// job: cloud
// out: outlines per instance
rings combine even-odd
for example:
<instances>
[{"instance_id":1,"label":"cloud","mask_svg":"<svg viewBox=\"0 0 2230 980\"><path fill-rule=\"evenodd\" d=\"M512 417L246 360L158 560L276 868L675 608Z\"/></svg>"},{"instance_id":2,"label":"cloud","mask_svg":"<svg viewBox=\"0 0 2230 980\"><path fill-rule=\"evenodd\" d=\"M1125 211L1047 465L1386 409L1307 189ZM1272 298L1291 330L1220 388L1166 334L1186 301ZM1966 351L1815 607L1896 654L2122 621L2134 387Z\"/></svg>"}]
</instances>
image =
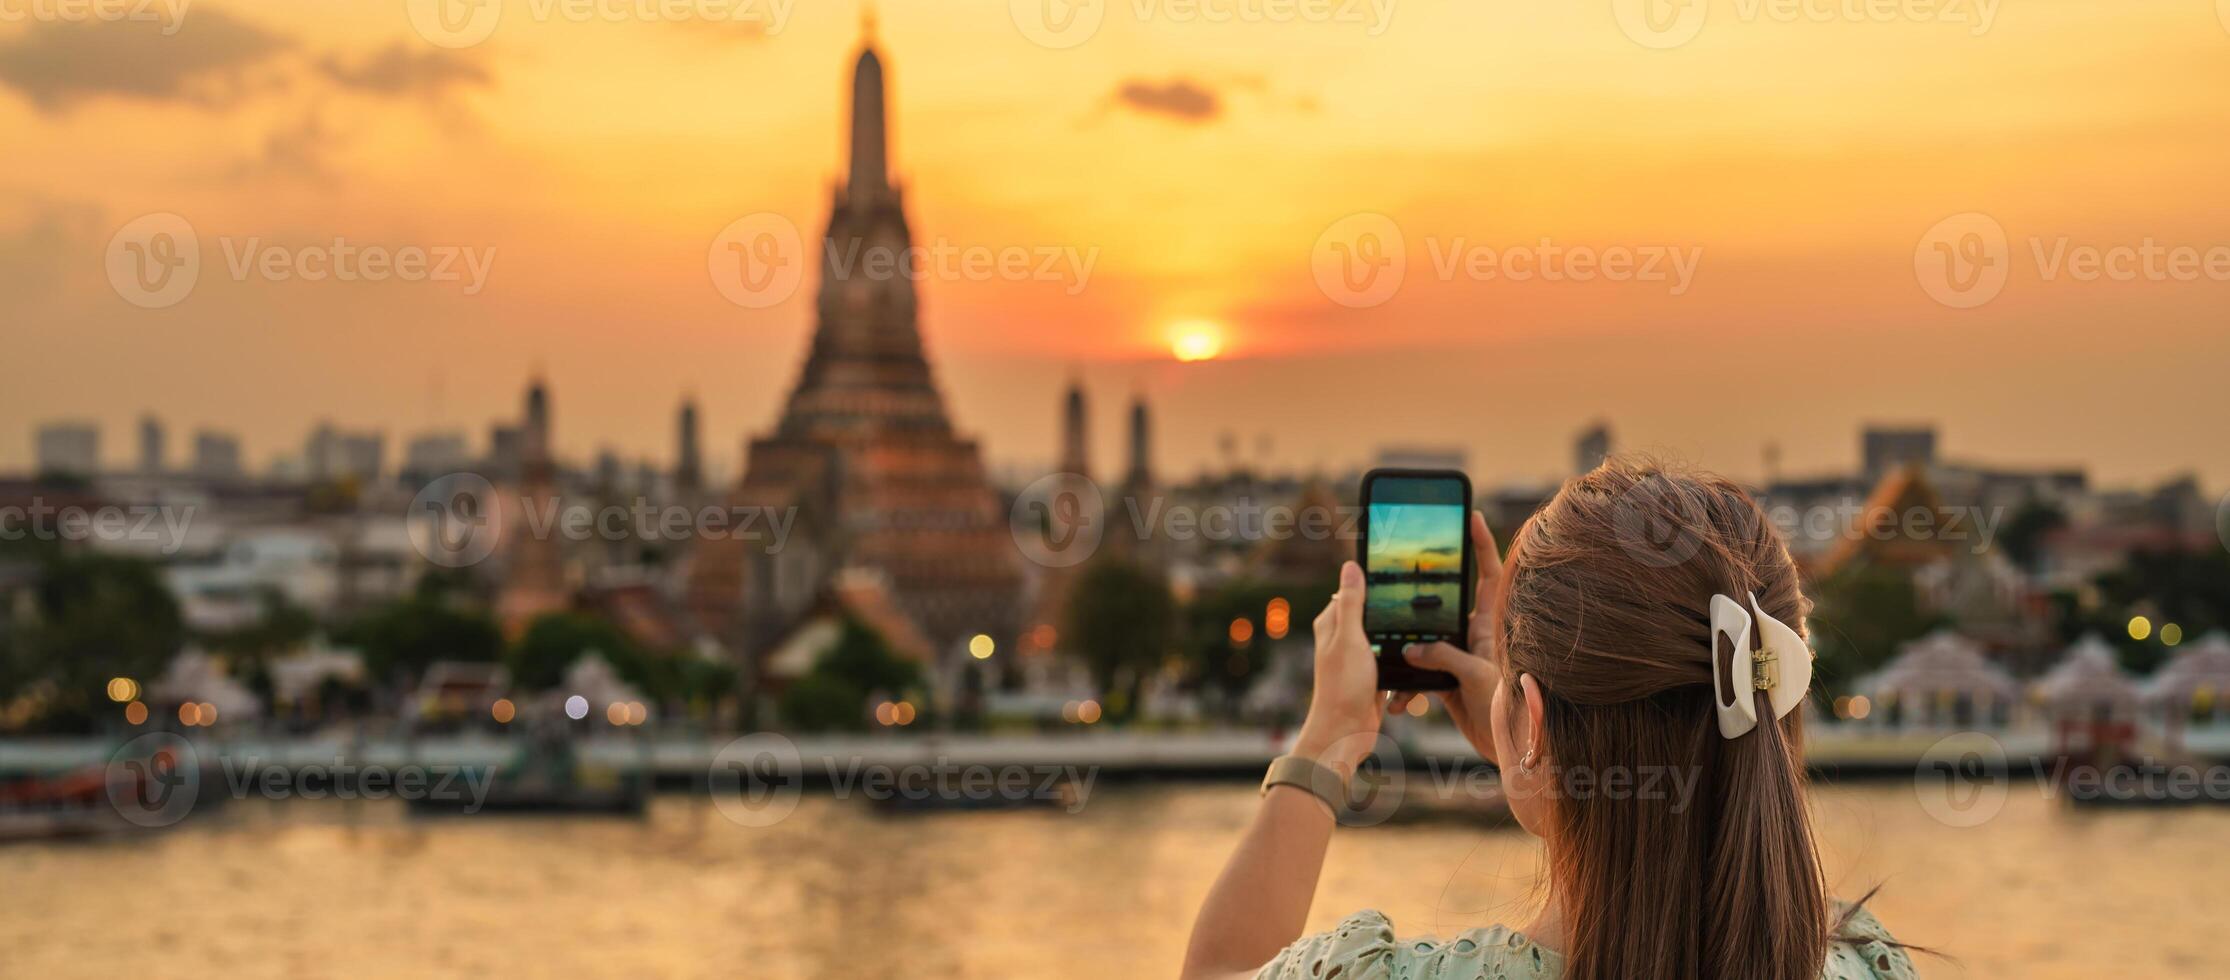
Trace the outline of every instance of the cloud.
<instances>
[{"instance_id":1,"label":"cloud","mask_svg":"<svg viewBox=\"0 0 2230 980\"><path fill-rule=\"evenodd\" d=\"M1184 122L1198 124L1218 118L1224 106L1218 94L1189 79L1174 78L1161 84L1135 79L1124 82L1117 89L1115 97L1120 104L1135 111L1172 118Z\"/></svg>"},{"instance_id":2,"label":"cloud","mask_svg":"<svg viewBox=\"0 0 2230 980\"><path fill-rule=\"evenodd\" d=\"M328 157L338 144L337 136L323 124L321 112L312 108L296 123L278 126L267 135L260 154L237 162L226 177L238 181L258 181L270 178L294 178L322 185L330 185L336 181L336 173Z\"/></svg>"},{"instance_id":3,"label":"cloud","mask_svg":"<svg viewBox=\"0 0 2230 980\"><path fill-rule=\"evenodd\" d=\"M437 99L452 89L465 86L490 86L493 78L482 65L457 52L437 49L418 49L398 42L369 57L351 63L333 54L320 59L317 70L342 87L386 96Z\"/></svg>"},{"instance_id":4,"label":"cloud","mask_svg":"<svg viewBox=\"0 0 2230 980\"><path fill-rule=\"evenodd\" d=\"M42 112L57 113L88 99L105 96L161 101L182 101L207 107L230 106L250 91L249 69L294 45L292 41L215 10L196 10L188 29L165 33L171 26L157 20L40 21L0 46L0 84L17 90Z\"/></svg>"}]
</instances>

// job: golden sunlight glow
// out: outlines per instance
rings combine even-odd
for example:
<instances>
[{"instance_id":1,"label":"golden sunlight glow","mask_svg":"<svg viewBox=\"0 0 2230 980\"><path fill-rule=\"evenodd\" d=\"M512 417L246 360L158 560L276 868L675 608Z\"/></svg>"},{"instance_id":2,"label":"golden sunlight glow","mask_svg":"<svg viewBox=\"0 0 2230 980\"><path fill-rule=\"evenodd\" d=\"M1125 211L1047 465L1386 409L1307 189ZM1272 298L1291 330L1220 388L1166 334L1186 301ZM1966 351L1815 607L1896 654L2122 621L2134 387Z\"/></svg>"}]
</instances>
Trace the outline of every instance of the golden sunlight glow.
<instances>
[{"instance_id":1,"label":"golden sunlight glow","mask_svg":"<svg viewBox=\"0 0 2230 980\"><path fill-rule=\"evenodd\" d=\"M1213 359L1222 353L1225 345L1224 332L1220 326L1210 321L1197 319L1179 322L1170 329L1171 350L1174 357L1181 362L1195 362Z\"/></svg>"}]
</instances>

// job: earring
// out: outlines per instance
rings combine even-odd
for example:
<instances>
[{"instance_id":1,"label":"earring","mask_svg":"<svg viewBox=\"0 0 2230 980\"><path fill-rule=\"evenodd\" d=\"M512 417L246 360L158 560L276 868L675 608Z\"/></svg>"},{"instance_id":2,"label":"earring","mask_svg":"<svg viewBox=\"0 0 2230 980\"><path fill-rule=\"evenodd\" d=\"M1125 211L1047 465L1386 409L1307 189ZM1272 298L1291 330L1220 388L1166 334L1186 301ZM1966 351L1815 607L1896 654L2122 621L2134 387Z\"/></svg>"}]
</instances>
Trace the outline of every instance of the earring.
<instances>
[{"instance_id":1,"label":"earring","mask_svg":"<svg viewBox=\"0 0 2230 980\"><path fill-rule=\"evenodd\" d=\"M1521 769L1527 771L1534 769L1538 762L1537 751L1530 748L1521 759L1520 764Z\"/></svg>"}]
</instances>

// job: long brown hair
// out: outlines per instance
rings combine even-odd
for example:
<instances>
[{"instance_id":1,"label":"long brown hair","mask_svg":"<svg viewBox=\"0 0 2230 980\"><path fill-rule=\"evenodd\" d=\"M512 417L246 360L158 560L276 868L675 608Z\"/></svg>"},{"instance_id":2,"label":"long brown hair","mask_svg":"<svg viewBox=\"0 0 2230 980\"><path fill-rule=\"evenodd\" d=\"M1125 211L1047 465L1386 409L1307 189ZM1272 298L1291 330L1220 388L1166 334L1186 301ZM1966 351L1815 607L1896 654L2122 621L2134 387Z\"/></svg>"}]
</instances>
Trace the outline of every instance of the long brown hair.
<instances>
[{"instance_id":1,"label":"long brown hair","mask_svg":"<svg viewBox=\"0 0 2230 980\"><path fill-rule=\"evenodd\" d=\"M1800 709L1775 724L1766 691L1755 694L1761 724L1738 739L1722 739L1715 721L1709 602L1718 593L1745 603L1752 593L1764 612L1802 632L1809 606L1785 543L1752 499L1732 482L1616 457L1568 485L1518 533L1499 604L1505 682L1530 673L1542 690L1544 731L1557 788L1548 793L1551 892L1565 916L1567 975L1574 980L1813 980L1821 970L1834 928L1805 803Z\"/></svg>"}]
</instances>

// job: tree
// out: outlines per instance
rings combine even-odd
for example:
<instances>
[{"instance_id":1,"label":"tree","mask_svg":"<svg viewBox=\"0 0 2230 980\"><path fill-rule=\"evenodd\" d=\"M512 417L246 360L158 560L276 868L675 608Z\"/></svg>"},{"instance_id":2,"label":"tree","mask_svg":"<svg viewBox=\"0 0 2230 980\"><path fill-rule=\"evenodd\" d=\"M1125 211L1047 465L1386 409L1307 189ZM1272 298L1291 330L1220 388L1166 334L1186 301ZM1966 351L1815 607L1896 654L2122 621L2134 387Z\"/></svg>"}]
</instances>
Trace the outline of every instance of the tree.
<instances>
[{"instance_id":1,"label":"tree","mask_svg":"<svg viewBox=\"0 0 2230 980\"><path fill-rule=\"evenodd\" d=\"M200 639L209 649L225 655L234 674L267 703L274 695L269 672L271 661L301 645L317 630L316 618L307 610L293 603L279 589L266 587L260 593L260 614L255 621L236 629L207 634Z\"/></svg>"},{"instance_id":2,"label":"tree","mask_svg":"<svg viewBox=\"0 0 2230 980\"><path fill-rule=\"evenodd\" d=\"M493 619L475 608L421 593L376 608L339 632L339 641L359 649L369 678L377 682L405 686L414 683L427 666L439 660L490 663L502 660L504 647L501 631Z\"/></svg>"},{"instance_id":3,"label":"tree","mask_svg":"<svg viewBox=\"0 0 2230 980\"><path fill-rule=\"evenodd\" d=\"M1307 637L1310 623L1328 600L1320 589L1301 589L1277 583L1241 580L1224 584L1197 596L1185 609L1182 645L1188 686L1215 689L1229 705L1249 690L1270 664L1273 639L1268 633L1270 603L1282 599L1287 602L1286 631ZM1245 642L1233 640L1233 623L1245 619Z\"/></svg>"},{"instance_id":4,"label":"tree","mask_svg":"<svg viewBox=\"0 0 2230 980\"><path fill-rule=\"evenodd\" d=\"M2067 518L2064 512L2049 503L2030 501L2014 513L1999 536L1998 543L2015 566L2025 571L2034 570L2042 551L2043 540L2050 532L2066 527Z\"/></svg>"},{"instance_id":5,"label":"tree","mask_svg":"<svg viewBox=\"0 0 2230 980\"><path fill-rule=\"evenodd\" d=\"M792 683L782 697L782 716L789 725L800 731L852 730L865 728L869 696L900 698L922 687L920 666L897 655L879 633L850 616L843 618L837 643L819 656L810 672Z\"/></svg>"},{"instance_id":6,"label":"tree","mask_svg":"<svg viewBox=\"0 0 2230 980\"><path fill-rule=\"evenodd\" d=\"M1859 677L1880 668L1896 655L1900 647L1948 623L1944 618L1923 611L1909 577L1897 569L1859 564L1846 567L1815 584L1815 606L1809 618L1811 635L1818 655L1815 684L1826 698L1848 692Z\"/></svg>"},{"instance_id":7,"label":"tree","mask_svg":"<svg viewBox=\"0 0 2230 980\"><path fill-rule=\"evenodd\" d=\"M1105 557L1087 566L1078 579L1066 612L1065 636L1085 663L1106 701L1107 717L1118 722L1134 716L1144 680L1169 654L1174 636L1177 610L1165 579L1155 571L1120 558Z\"/></svg>"},{"instance_id":8,"label":"tree","mask_svg":"<svg viewBox=\"0 0 2230 980\"><path fill-rule=\"evenodd\" d=\"M533 620L507 659L513 684L524 691L539 691L557 687L574 661L592 651L610 663L618 677L656 699L665 687L652 674L653 670L632 639L607 619L575 611L545 614Z\"/></svg>"},{"instance_id":9,"label":"tree","mask_svg":"<svg viewBox=\"0 0 2230 980\"><path fill-rule=\"evenodd\" d=\"M160 674L180 647L185 635L178 607L155 566L142 560L111 555L47 553L39 581L32 591L33 616L14 631L1 655L9 661L0 671L0 703L28 693L44 701L36 724L54 730L89 731L111 677L131 677L144 685Z\"/></svg>"}]
</instances>

